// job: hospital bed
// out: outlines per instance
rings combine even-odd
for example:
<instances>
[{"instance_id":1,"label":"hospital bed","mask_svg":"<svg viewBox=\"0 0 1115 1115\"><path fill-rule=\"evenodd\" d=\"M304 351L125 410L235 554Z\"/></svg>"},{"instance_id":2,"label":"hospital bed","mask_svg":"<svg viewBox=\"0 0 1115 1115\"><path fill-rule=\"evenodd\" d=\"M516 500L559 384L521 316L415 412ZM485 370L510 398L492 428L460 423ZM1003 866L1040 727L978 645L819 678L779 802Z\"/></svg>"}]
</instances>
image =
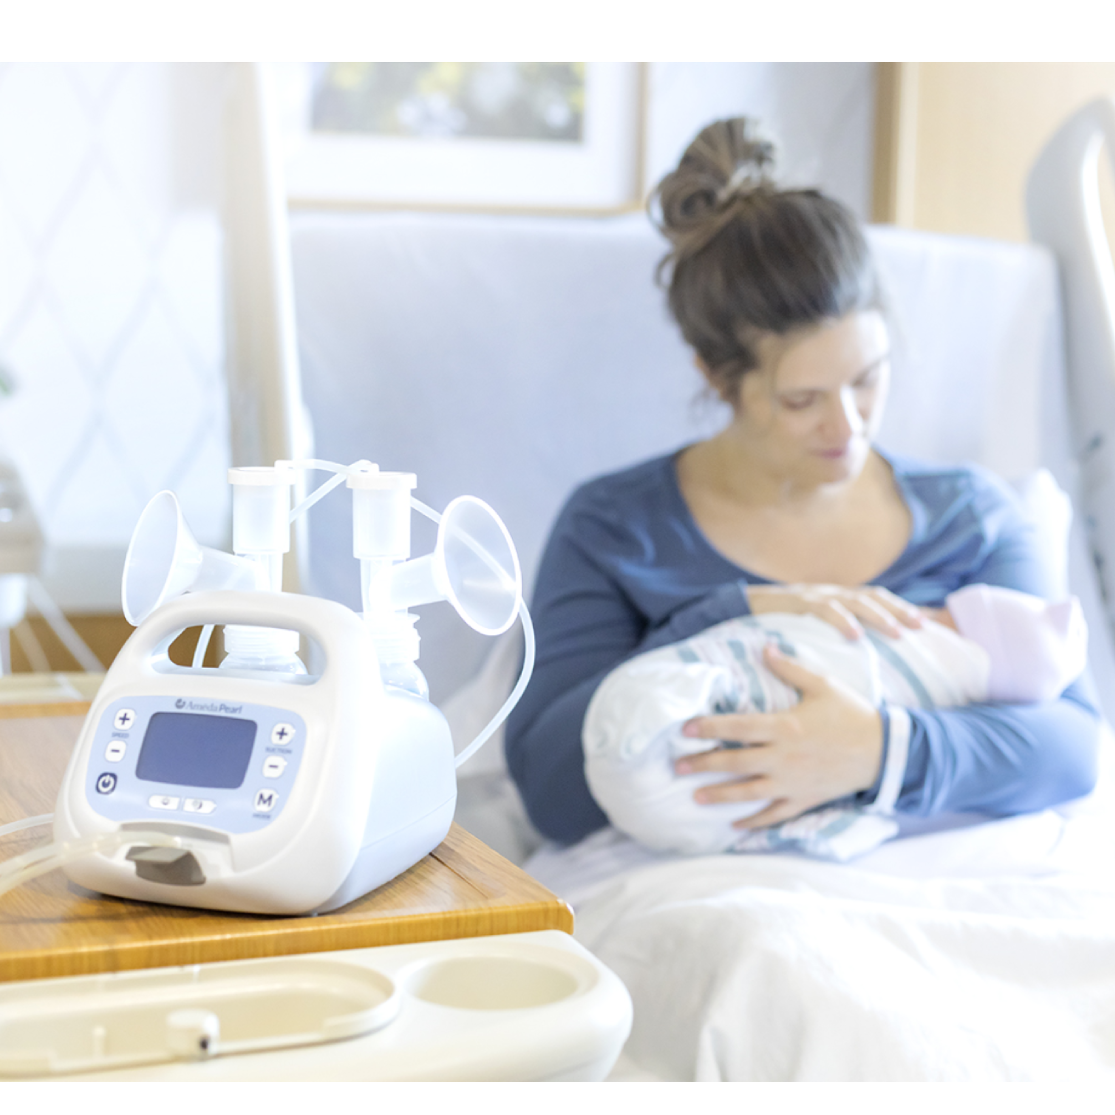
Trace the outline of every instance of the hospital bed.
<instances>
[{"instance_id":1,"label":"hospital bed","mask_svg":"<svg viewBox=\"0 0 1115 1115\"><path fill-rule=\"evenodd\" d=\"M679 861L649 853L607 829L568 851L539 846L506 775L498 746L490 745L461 772L458 820L574 903L578 938L625 980L636 1004L634 1029L616 1075L644 1079L999 1079L1104 1077L1115 1068L1109 1034L1115 1021L1115 895L1106 775L1092 798L1057 811L978 825L971 817L893 843L849 866L781 856L731 856ZM486 498L505 518L531 583L548 529L569 490L590 476L675 448L716 428L724 416L708 397L651 278L666 245L641 215L602 220L442 214L302 212L291 216L291 261L302 392L316 456L344 461L370 456L382 467L416 472L419 497L437 507L463 491ZM1057 261L1067 250L1038 218L1044 248L873 227L869 237L887 285L895 322L894 383L880 442L885 447L930 461L978 461L1013 483L1044 525L1043 537L1067 587L1081 598L1090 626L1090 683L1108 717L1115 709L1115 653L1097 572L1108 511L1082 463L1080 407L1095 385L1115 386L1115 361L1081 360L1076 313L1062 309L1089 295ZM421 620L423 669L459 740L468 740L510 689L520 654L513 632L491 650L452 617L431 612ZM308 590L355 604L359 591L344 544L349 527L343 506L335 502L312 511L302 579ZM1055 228L1061 203L1055 174L1043 202ZM1094 175L1094 141L1072 150ZM1084 122L1094 133L1111 105ZM1079 159L1061 183L1080 181Z\"/></svg>"}]
</instances>

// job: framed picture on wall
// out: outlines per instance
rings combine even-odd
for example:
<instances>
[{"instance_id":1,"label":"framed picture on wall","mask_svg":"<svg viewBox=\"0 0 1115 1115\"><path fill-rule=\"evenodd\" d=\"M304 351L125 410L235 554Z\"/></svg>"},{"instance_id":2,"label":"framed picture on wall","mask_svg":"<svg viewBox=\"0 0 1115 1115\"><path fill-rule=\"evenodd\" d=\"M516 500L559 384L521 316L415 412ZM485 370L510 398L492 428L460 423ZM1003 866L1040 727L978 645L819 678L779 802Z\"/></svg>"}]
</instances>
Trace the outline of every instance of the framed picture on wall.
<instances>
[{"instance_id":1,"label":"framed picture on wall","mask_svg":"<svg viewBox=\"0 0 1115 1115\"><path fill-rule=\"evenodd\" d=\"M288 199L294 205L600 212L621 211L642 206L644 74L639 63L324 62L271 64L269 76L281 126Z\"/></svg>"}]
</instances>

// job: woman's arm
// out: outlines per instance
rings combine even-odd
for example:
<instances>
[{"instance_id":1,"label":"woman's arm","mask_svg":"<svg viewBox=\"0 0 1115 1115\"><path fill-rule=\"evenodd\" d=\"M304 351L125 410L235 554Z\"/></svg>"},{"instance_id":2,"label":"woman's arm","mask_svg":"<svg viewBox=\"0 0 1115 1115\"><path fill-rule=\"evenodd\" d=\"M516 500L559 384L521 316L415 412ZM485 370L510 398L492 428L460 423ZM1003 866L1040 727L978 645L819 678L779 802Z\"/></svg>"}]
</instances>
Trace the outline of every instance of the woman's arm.
<instances>
[{"instance_id":1,"label":"woman's arm","mask_svg":"<svg viewBox=\"0 0 1115 1115\"><path fill-rule=\"evenodd\" d=\"M544 669L526 718L509 719L506 737L506 753L508 766L532 823L544 836L564 844L572 844L609 823L608 819L590 793L585 777L581 732L586 710L593 693L608 671L590 677L564 691L556 691ZM537 669L530 682L532 688L539 677Z\"/></svg>"},{"instance_id":2,"label":"woman's arm","mask_svg":"<svg viewBox=\"0 0 1115 1115\"><path fill-rule=\"evenodd\" d=\"M531 684L509 721L506 748L508 764L532 821L544 835L564 843L574 842L608 823L592 796L584 776L581 735L586 709L598 685L609 672L627 658L691 637L718 623L750 613L749 596L755 589L742 580L728 582L676 610L653 628L599 561L599 554L609 551L609 540L595 537L600 527L592 518L572 514L559 520L540 569L532 610L539 633L539 651ZM832 590L852 609L843 613L870 623L882 600L896 614L906 615L903 603L879 589L847 590L824 585L779 588L783 610L813 613L830 621ZM836 702L817 711L825 723L862 713L858 702ZM809 804L828 800L823 795Z\"/></svg>"},{"instance_id":3,"label":"woman's arm","mask_svg":"<svg viewBox=\"0 0 1115 1115\"><path fill-rule=\"evenodd\" d=\"M907 715L910 722L909 752L897 810L921 816L949 812L981 812L1000 816L1038 810L1086 795L1095 785L1100 716L1077 681L1056 701L1033 704L982 704L956 709L891 711L891 715Z\"/></svg>"},{"instance_id":4,"label":"woman's arm","mask_svg":"<svg viewBox=\"0 0 1115 1115\"><path fill-rule=\"evenodd\" d=\"M1054 701L1029 704L986 703L953 709L890 711L909 720L909 750L897 809L916 815L972 811L1003 815L1037 810L1082 796L1094 787L1101 716L1079 680ZM957 586L979 583L1004 587L1050 599L1063 595L1039 556L1045 551L1036 538L1038 527L1023 510L1013 490L987 473L975 472L971 494L972 519L979 529L955 528L954 550L959 554L973 550L971 564Z\"/></svg>"},{"instance_id":5,"label":"woman's arm","mask_svg":"<svg viewBox=\"0 0 1115 1115\"><path fill-rule=\"evenodd\" d=\"M585 712L595 688L611 669L631 656L693 635L721 621L749 613L748 585L734 580L681 605L653 626L600 558L630 544L614 514L576 515L569 505L556 525L540 570L533 610L539 631L539 652L533 682L508 723L507 760L534 824L547 836L568 844L608 823L584 782L581 733ZM1032 706L983 705L960 709L919 711L909 714L909 750L898 808L914 814L961 811L1020 812L1085 794L1092 785L1100 717L1079 686L1072 686L1058 701ZM951 534L933 537L931 575L951 561L963 563L963 570L938 597L966 583L988 583L1049 596L1048 577L1035 556L1033 529L999 484L991 484L976 494L959 492L954 502L963 512L949 517ZM744 762L745 751L716 751L689 758L692 769L725 770L725 763ZM821 719L853 719L857 710L830 693L835 708ZM857 796L864 805L875 801L879 779ZM712 741L734 737L712 728L702 734ZM901 709L886 709L883 724L907 714ZM975 531L961 525L970 508L979 528ZM750 777L757 755L752 751L740 778ZM789 797L801 794L790 769ZM810 596L801 607L823 616ZM732 793L733 782L720 784L716 794ZM773 816L757 815L751 823L773 823ZM887 587L901 595L909 586L895 583ZM802 765L804 779L812 785L814 778ZM754 797L752 785L740 798ZM831 746L823 738L814 747Z\"/></svg>"},{"instance_id":6,"label":"woman's arm","mask_svg":"<svg viewBox=\"0 0 1115 1115\"><path fill-rule=\"evenodd\" d=\"M674 461L663 458L585 485L571 496L555 523L539 569L531 608L539 644L531 685L509 719L506 737L507 763L531 818L542 834L563 842L573 842L608 823L588 791L583 769L582 726L589 701L602 679L622 661L653 647L676 642L724 620L749 613L748 599L737 568L710 548L694 530L691 517L669 480Z\"/></svg>"},{"instance_id":7,"label":"woman's arm","mask_svg":"<svg viewBox=\"0 0 1115 1115\"><path fill-rule=\"evenodd\" d=\"M920 815L975 812L998 816L1035 811L1083 796L1095 785L1099 716L1075 684L1059 700L1030 705L988 704L938 710L888 708L883 721L892 733L901 720L910 746L896 807L898 812ZM793 672L770 660L767 665L802 692L802 701L790 711L774 714L733 714L698 718L687 725L686 735L743 743L742 749L719 749L679 760L677 773L735 774L739 778L710 785L696 792L701 803L770 801L766 809L736 823L738 828L757 828L784 821L820 804L852 794L861 805L875 802L882 768L877 710L823 678L794 665Z\"/></svg>"},{"instance_id":8,"label":"woman's arm","mask_svg":"<svg viewBox=\"0 0 1115 1115\"><path fill-rule=\"evenodd\" d=\"M543 835L563 843L572 843L609 823L589 792L584 776L581 731L587 706L598 684L611 669L637 647L646 627L646 619L609 573L601 556L622 547L622 539L608 536L607 517L588 514L575 495L556 522L541 563L531 609L538 637L537 657L530 685L508 719L505 748L508 766L533 824Z\"/></svg>"},{"instance_id":9,"label":"woman's arm","mask_svg":"<svg viewBox=\"0 0 1115 1115\"><path fill-rule=\"evenodd\" d=\"M871 804L878 793L891 735L898 730L908 737L908 750L897 805L898 811L919 815L966 811L1003 815L1043 808L1084 795L1094 787L1100 716L1078 681L1055 701L1031 704L982 704L950 709L910 710L884 705L884 754L875 783L855 795L860 804ZM1050 598L1057 595L1034 542L1035 529L1005 485L979 472L972 472L970 486L954 489L945 526L925 543L924 570L912 585L923 600L934 583L941 603L946 593L967 584L992 584ZM775 765L756 752L713 752L686 760L690 770L739 770L741 781L720 784L709 800L748 800L757 788L743 780L764 774ZM785 796L794 801L808 788L808 780L791 772L781 777ZM704 717L695 733L705 738L735 739L710 722L719 718ZM740 823L746 828L785 819L767 811ZM912 583L890 585L895 593L910 591ZM806 692L799 710L814 699Z\"/></svg>"}]
</instances>

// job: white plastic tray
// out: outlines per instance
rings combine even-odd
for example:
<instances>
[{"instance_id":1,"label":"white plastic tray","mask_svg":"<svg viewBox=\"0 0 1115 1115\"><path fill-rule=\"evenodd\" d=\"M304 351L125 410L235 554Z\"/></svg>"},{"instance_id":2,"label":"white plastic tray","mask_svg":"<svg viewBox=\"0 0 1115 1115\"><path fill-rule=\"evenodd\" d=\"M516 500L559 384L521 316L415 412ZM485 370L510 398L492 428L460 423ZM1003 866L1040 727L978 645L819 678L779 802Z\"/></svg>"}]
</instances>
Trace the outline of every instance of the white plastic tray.
<instances>
[{"instance_id":1,"label":"white plastic tray","mask_svg":"<svg viewBox=\"0 0 1115 1115\"><path fill-rule=\"evenodd\" d=\"M565 933L542 932L101 975L20 982L0 986L0 1079L265 1080L600 1080L611 1070L631 1029L631 1000L619 979Z\"/></svg>"}]
</instances>

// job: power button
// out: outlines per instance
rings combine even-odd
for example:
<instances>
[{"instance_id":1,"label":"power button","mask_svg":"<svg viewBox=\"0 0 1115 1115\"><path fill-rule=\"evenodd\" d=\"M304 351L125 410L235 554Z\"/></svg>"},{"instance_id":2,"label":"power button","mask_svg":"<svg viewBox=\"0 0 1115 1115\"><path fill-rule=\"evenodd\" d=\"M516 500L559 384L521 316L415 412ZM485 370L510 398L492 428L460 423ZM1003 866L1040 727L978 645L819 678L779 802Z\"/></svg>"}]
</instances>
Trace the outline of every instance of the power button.
<instances>
[{"instance_id":1,"label":"power button","mask_svg":"<svg viewBox=\"0 0 1115 1115\"><path fill-rule=\"evenodd\" d=\"M98 793L107 795L113 792L117 784L117 780L116 775L110 772L104 772L98 776L95 785Z\"/></svg>"}]
</instances>

